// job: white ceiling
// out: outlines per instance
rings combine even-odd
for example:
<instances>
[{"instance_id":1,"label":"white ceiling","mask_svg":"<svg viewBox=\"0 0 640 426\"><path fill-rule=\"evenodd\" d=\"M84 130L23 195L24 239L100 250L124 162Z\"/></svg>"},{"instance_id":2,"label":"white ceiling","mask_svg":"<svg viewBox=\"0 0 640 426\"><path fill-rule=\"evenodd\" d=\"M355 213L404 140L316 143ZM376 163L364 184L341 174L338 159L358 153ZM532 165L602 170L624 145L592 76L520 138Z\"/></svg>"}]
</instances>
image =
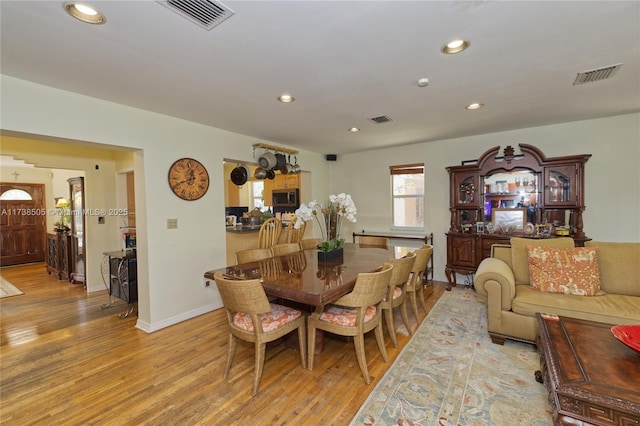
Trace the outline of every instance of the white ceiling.
<instances>
[{"instance_id":1,"label":"white ceiling","mask_svg":"<svg viewBox=\"0 0 640 426\"><path fill-rule=\"evenodd\" d=\"M105 25L87 25L68 16L59 1L1 1L1 71L5 75L156 112L319 153L342 153L640 111L640 1L467 1L222 1L236 13L209 32L154 1L87 1L107 16ZM608 80L572 86L577 73L623 62L620 72ZM455 55L443 55L439 48L454 37L470 40L470 49ZM293 104L279 104L275 98L286 91L297 98ZM486 108L467 112L465 104L482 101ZM387 115L394 121L377 125L368 118ZM425 76L431 81L427 87L419 88L415 82ZM353 126L363 129L354 135L346 130Z\"/></svg>"}]
</instances>

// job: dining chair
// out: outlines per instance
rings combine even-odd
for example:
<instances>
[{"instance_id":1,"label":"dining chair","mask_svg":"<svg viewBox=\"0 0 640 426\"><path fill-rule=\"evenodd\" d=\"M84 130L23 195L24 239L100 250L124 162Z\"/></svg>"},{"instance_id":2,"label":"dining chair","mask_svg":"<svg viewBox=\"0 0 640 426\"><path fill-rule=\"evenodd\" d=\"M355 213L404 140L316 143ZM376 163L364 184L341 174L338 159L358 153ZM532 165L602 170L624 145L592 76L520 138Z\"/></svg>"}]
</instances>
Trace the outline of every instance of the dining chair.
<instances>
[{"instance_id":1,"label":"dining chair","mask_svg":"<svg viewBox=\"0 0 640 426\"><path fill-rule=\"evenodd\" d=\"M295 330L298 330L299 346L302 365L306 369L306 327L305 316L299 310L276 304L269 304L260 280L232 280L227 278L219 272L213 275L227 315L229 332L229 344L224 378L227 379L235 352L238 339L255 343L254 383L252 393L253 397L257 394L263 370L267 343L280 338Z\"/></svg>"},{"instance_id":2,"label":"dining chair","mask_svg":"<svg viewBox=\"0 0 640 426\"><path fill-rule=\"evenodd\" d=\"M376 272L358 274L353 290L330 305L320 306L307 318L307 330L308 348L315 348L316 333L317 329L344 336L354 337L354 343L357 360L366 384L370 383L364 347L364 334L375 329L375 335L379 350L385 362L389 362L384 342L381 317L381 304L386 292L393 267L390 263L384 263L381 269ZM308 368L312 371L314 362L314 350L308 350Z\"/></svg>"},{"instance_id":3,"label":"dining chair","mask_svg":"<svg viewBox=\"0 0 640 426\"><path fill-rule=\"evenodd\" d=\"M264 221L260 228L258 238L258 248L270 248L274 245L278 243L282 229L282 224L280 219L273 217Z\"/></svg>"},{"instance_id":4,"label":"dining chair","mask_svg":"<svg viewBox=\"0 0 640 426\"><path fill-rule=\"evenodd\" d=\"M375 246L384 247L386 248L388 244L387 238L385 237L367 236L360 236L358 240L359 244L362 246Z\"/></svg>"},{"instance_id":5,"label":"dining chair","mask_svg":"<svg viewBox=\"0 0 640 426\"><path fill-rule=\"evenodd\" d=\"M235 253L236 263L239 264L253 262L269 258L273 256L271 249L267 248L258 248L256 249L252 249L242 250Z\"/></svg>"},{"instance_id":6,"label":"dining chair","mask_svg":"<svg viewBox=\"0 0 640 426\"><path fill-rule=\"evenodd\" d=\"M296 242L294 243L285 243L277 244L271 247L271 249L273 256L280 256L288 254L297 252L302 250L300 243Z\"/></svg>"},{"instance_id":7,"label":"dining chair","mask_svg":"<svg viewBox=\"0 0 640 426\"><path fill-rule=\"evenodd\" d=\"M318 245L322 243L322 239L320 238L308 238L310 239L305 239L301 240L301 245L303 249L304 250L313 249L317 248Z\"/></svg>"},{"instance_id":8,"label":"dining chair","mask_svg":"<svg viewBox=\"0 0 640 426\"><path fill-rule=\"evenodd\" d=\"M295 215L289 225L285 233L286 235L285 241L288 243L299 243L302 241L306 228L307 221L301 223L300 228L296 229L293 225L295 222Z\"/></svg>"},{"instance_id":9,"label":"dining chair","mask_svg":"<svg viewBox=\"0 0 640 426\"><path fill-rule=\"evenodd\" d=\"M414 264L417 256L414 252L410 252L405 257L398 259L391 259L387 262L393 265L392 273L388 284L387 293L381 305L388 331L390 335L393 346L397 348L398 346L396 335L394 320L394 308L399 307L403 322L410 334L412 334L412 330L408 318L406 303L406 294L405 290Z\"/></svg>"},{"instance_id":10,"label":"dining chair","mask_svg":"<svg viewBox=\"0 0 640 426\"><path fill-rule=\"evenodd\" d=\"M409 297L414 315L419 325L420 322L417 304L417 298L419 297L422 306L427 313L427 308L424 299L423 286L424 288L424 273L433 250L431 247L415 250L416 258L409 279L405 287L405 291Z\"/></svg>"}]
</instances>

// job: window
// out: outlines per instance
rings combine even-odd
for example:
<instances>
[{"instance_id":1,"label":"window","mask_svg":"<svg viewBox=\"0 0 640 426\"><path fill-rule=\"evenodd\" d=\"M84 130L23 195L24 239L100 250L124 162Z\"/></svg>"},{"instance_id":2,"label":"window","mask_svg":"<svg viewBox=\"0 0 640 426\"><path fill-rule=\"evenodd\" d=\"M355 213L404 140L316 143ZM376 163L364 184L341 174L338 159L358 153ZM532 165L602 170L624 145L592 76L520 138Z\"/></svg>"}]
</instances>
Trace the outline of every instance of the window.
<instances>
[{"instance_id":1,"label":"window","mask_svg":"<svg viewBox=\"0 0 640 426\"><path fill-rule=\"evenodd\" d=\"M424 229L424 164L409 164L405 165L390 166L391 181L392 187L392 219L394 228L419 229Z\"/></svg>"},{"instance_id":2,"label":"window","mask_svg":"<svg viewBox=\"0 0 640 426\"><path fill-rule=\"evenodd\" d=\"M0 195L0 199L9 201L18 200L32 200L31 195L27 192L23 190L15 189L11 189L6 191Z\"/></svg>"},{"instance_id":3,"label":"window","mask_svg":"<svg viewBox=\"0 0 640 426\"><path fill-rule=\"evenodd\" d=\"M264 181L255 181L257 182L252 182L251 186L252 196L252 208L257 208L264 209Z\"/></svg>"}]
</instances>

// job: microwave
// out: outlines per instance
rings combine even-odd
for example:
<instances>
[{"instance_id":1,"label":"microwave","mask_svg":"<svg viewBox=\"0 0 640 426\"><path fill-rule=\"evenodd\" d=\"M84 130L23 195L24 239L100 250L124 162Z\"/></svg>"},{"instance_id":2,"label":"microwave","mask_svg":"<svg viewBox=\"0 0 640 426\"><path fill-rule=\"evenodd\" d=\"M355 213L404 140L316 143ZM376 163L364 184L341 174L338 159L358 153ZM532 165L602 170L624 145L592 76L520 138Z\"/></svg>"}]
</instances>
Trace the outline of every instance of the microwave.
<instances>
[{"instance_id":1,"label":"microwave","mask_svg":"<svg viewBox=\"0 0 640 426\"><path fill-rule=\"evenodd\" d=\"M274 207L292 207L299 208L298 198L299 199L299 189L289 189L285 190L272 190L272 203Z\"/></svg>"}]
</instances>

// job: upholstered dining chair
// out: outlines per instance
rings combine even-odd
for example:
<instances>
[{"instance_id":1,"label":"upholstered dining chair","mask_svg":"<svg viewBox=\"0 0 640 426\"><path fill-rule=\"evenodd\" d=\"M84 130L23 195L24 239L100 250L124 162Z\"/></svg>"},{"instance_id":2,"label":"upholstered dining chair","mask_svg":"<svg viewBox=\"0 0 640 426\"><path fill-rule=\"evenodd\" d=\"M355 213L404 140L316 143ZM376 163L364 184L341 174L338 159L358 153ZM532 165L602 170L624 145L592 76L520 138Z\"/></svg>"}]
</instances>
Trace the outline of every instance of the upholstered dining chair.
<instances>
[{"instance_id":1,"label":"upholstered dining chair","mask_svg":"<svg viewBox=\"0 0 640 426\"><path fill-rule=\"evenodd\" d=\"M278 243L282 229L282 224L280 219L273 217L264 221L260 228L258 238L258 248L270 248L274 245Z\"/></svg>"},{"instance_id":2,"label":"upholstered dining chair","mask_svg":"<svg viewBox=\"0 0 640 426\"><path fill-rule=\"evenodd\" d=\"M410 334L412 334L412 330L408 318L406 303L406 295L405 288L407 284L414 264L417 256L414 252L410 252L405 257L398 259L391 259L387 261L394 266L392 272L388 285L387 293L381 305L388 331L390 335L393 346L397 348L398 346L396 335L394 320L394 308L399 307L403 322Z\"/></svg>"},{"instance_id":3,"label":"upholstered dining chair","mask_svg":"<svg viewBox=\"0 0 640 426\"><path fill-rule=\"evenodd\" d=\"M292 243L285 243L277 244L271 247L271 249L273 256L280 256L297 252L302 250L300 243L296 242Z\"/></svg>"},{"instance_id":4,"label":"upholstered dining chair","mask_svg":"<svg viewBox=\"0 0 640 426\"><path fill-rule=\"evenodd\" d=\"M386 237L367 236L360 236L358 239L358 243L362 246L372 246L387 247L388 243L388 241Z\"/></svg>"},{"instance_id":5,"label":"upholstered dining chair","mask_svg":"<svg viewBox=\"0 0 640 426\"><path fill-rule=\"evenodd\" d=\"M417 298L419 298L423 309L427 312L426 302L425 304L423 291L424 285L424 273L427 267L428 262L433 250L429 245L429 247L415 250L416 258L409 279L405 287L405 291L409 297L413 313L419 325L420 322L417 304Z\"/></svg>"},{"instance_id":6,"label":"upholstered dining chair","mask_svg":"<svg viewBox=\"0 0 640 426\"><path fill-rule=\"evenodd\" d=\"M228 318L229 336L229 344L224 378L227 379L236 349L237 339L255 343L255 354L253 396L257 394L263 370L267 343L282 337L295 330L298 330L299 346L302 366L306 368L306 327L305 316L300 311L284 306L269 303L263 288L259 280L229 280L222 273L218 272L214 276Z\"/></svg>"},{"instance_id":7,"label":"upholstered dining chair","mask_svg":"<svg viewBox=\"0 0 640 426\"><path fill-rule=\"evenodd\" d=\"M300 228L296 229L293 225L295 222L295 216L285 232L286 236L285 242L290 243L299 243L302 241L306 228L307 222L302 222Z\"/></svg>"},{"instance_id":8,"label":"upholstered dining chair","mask_svg":"<svg viewBox=\"0 0 640 426\"><path fill-rule=\"evenodd\" d=\"M322 243L322 239L320 238L308 238L310 239L305 239L301 240L301 245L303 249L304 250L313 249L317 248L318 245Z\"/></svg>"},{"instance_id":9,"label":"upholstered dining chair","mask_svg":"<svg viewBox=\"0 0 640 426\"><path fill-rule=\"evenodd\" d=\"M235 253L236 263L239 264L253 262L266 259L272 257L273 255L270 248L258 248L256 249L252 249L242 250Z\"/></svg>"},{"instance_id":10,"label":"upholstered dining chair","mask_svg":"<svg viewBox=\"0 0 640 426\"><path fill-rule=\"evenodd\" d=\"M316 333L317 329L344 336L354 337L354 343L357 360L366 384L370 383L364 347L364 334L375 329L375 337L381 354L385 362L389 362L384 341L381 317L381 304L386 292L393 267L390 263L384 263L380 271L376 272L359 274L352 292L342 297L332 304L318 307L307 319L307 328L308 348L315 348ZM314 350L308 350L308 368L312 371L314 362Z\"/></svg>"}]
</instances>

